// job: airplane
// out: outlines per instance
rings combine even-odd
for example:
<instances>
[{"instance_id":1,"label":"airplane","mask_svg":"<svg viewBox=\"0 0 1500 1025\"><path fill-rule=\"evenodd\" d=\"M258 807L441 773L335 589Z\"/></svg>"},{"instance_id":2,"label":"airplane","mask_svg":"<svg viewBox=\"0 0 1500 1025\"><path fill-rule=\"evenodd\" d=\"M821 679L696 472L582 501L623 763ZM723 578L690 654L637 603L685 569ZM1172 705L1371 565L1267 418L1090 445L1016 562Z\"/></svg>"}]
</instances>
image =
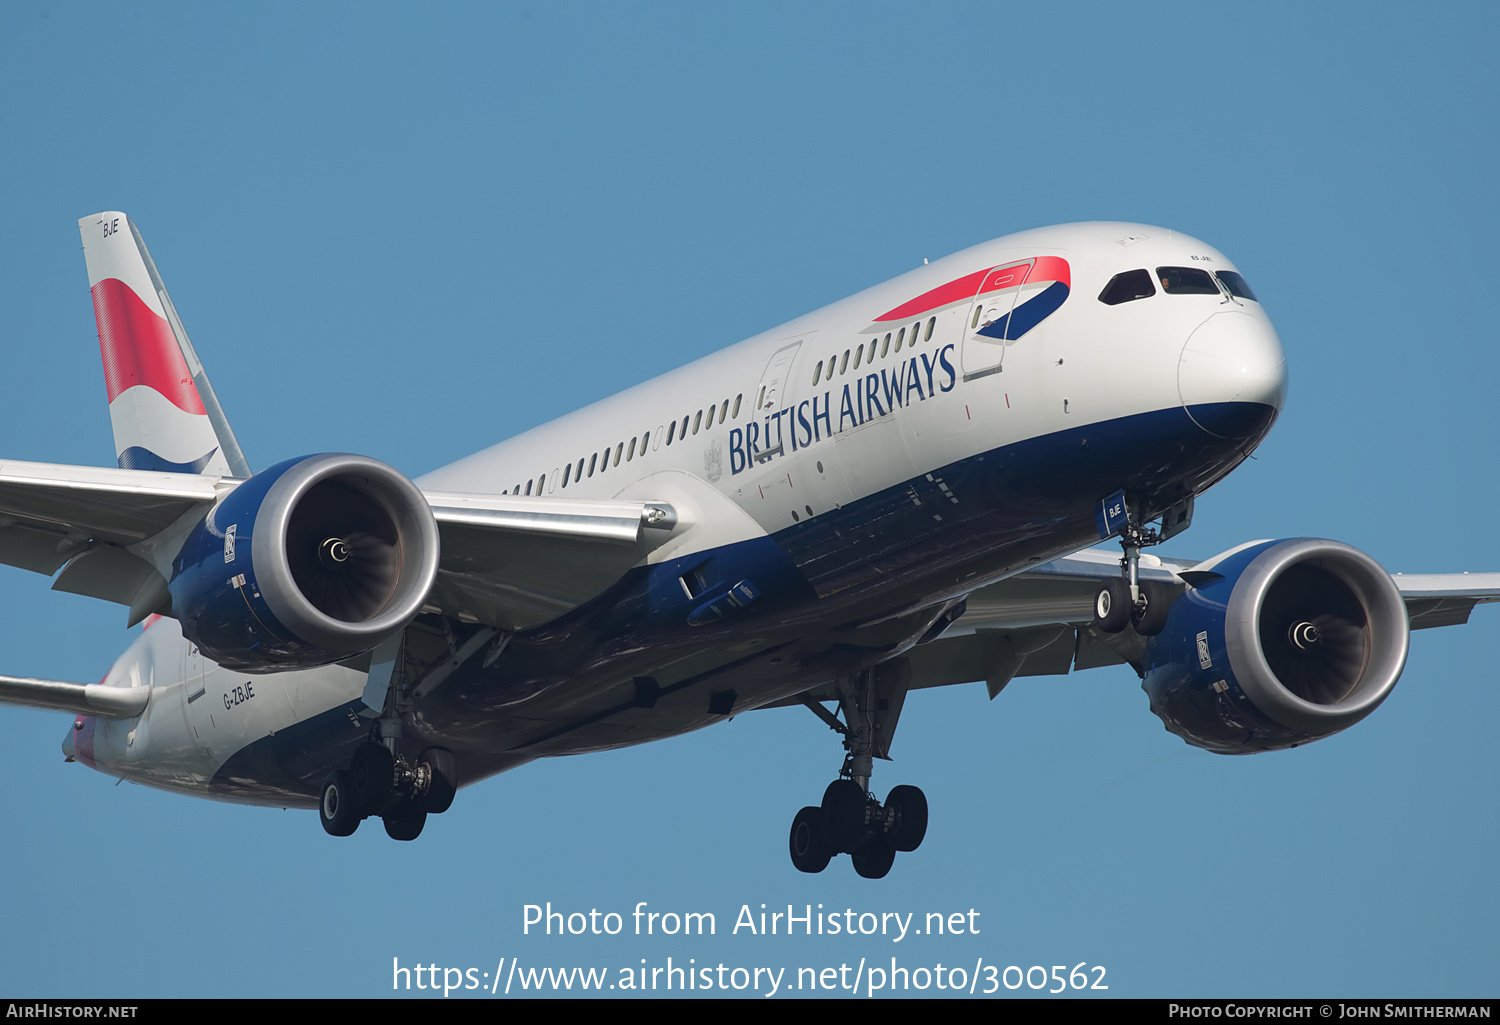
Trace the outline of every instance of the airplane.
<instances>
[{"instance_id":1,"label":"airplane","mask_svg":"<svg viewBox=\"0 0 1500 1025\"><path fill-rule=\"evenodd\" d=\"M394 840L414 840L463 787L535 759L633 746L709 726L753 709L803 705L840 736L844 760L819 802L795 812L787 843L794 868L817 873L846 853L859 876L881 878L926 836L927 797L913 785L873 790L874 762L887 759L907 695L924 688L982 681L993 700L1013 678L1130 664L1165 727L1191 745L1228 755L1293 748L1354 726L1384 701L1405 667L1410 630L1464 623L1476 604L1500 601L1500 573L1393 576L1359 549L1318 537L1249 541L1205 560L1166 559L1144 551L1190 527L1195 498L1249 457L1274 424L1286 396L1286 361L1278 335L1246 280L1221 252L1175 230L1099 221L1022 231L932 262L415 479L365 455L298 455L257 471L249 465L135 223L113 210L80 219L119 466L89 467L0 460L0 562L56 577L52 588L120 603L143 629L97 685L0 676L0 701L74 712L63 755L116 778L219 801L316 809L325 832L344 837L375 817Z\"/></svg>"}]
</instances>

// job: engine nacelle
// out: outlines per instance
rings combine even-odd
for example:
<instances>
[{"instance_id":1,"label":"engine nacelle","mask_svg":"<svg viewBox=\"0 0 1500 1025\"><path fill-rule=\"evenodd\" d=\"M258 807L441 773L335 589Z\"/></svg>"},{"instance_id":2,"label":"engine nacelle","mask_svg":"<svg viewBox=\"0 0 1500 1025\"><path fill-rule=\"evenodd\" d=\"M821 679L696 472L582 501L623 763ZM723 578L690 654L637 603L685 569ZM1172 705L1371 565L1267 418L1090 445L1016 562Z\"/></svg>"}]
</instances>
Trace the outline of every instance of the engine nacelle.
<instances>
[{"instance_id":1,"label":"engine nacelle","mask_svg":"<svg viewBox=\"0 0 1500 1025\"><path fill-rule=\"evenodd\" d=\"M183 634L209 658L228 668L251 672L271 672L330 664L367 651L405 627L420 609L434 581L439 560L439 537L434 517L421 491L400 472L374 459L350 454L321 454L289 460L268 468L237 487L194 528L174 562L170 590L174 615L182 624Z\"/></svg>"},{"instance_id":2,"label":"engine nacelle","mask_svg":"<svg viewBox=\"0 0 1500 1025\"><path fill-rule=\"evenodd\" d=\"M1226 555L1206 570L1187 574L1192 585L1172 606L1164 630L1150 642L1142 686L1166 728L1191 744L1220 754L1243 754L1293 747L1334 734L1363 719L1387 697L1403 670L1409 645L1409 622L1403 600L1391 577L1369 556L1340 542L1308 538L1257 543Z\"/></svg>"}]
</instances>

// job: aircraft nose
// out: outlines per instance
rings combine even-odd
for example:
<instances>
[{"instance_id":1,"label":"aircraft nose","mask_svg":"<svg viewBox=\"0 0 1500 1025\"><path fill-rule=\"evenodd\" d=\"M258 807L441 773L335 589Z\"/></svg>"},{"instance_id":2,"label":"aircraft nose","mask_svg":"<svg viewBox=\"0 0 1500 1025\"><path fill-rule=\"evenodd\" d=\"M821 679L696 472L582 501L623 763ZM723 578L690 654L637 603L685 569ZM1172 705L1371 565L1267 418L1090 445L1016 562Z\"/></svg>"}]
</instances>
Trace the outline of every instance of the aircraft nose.
<instances>
[{"instance_id":1,"label":"aircraft nose","mask_svg":"<svg viewBox=\"0 0 1500 1025\"><path fill-rule=\"evenodd\" d=\"M1277 334L1265 319L1245 312L1225 311L1210 317L1193 331L1182 349L1178 369L1178 390L1185 411L1202 429L1215 436L1236 439L1250 437L1265 431L1283 405L1287 382L1285 357Z\"/></svg>"}]
</instances>

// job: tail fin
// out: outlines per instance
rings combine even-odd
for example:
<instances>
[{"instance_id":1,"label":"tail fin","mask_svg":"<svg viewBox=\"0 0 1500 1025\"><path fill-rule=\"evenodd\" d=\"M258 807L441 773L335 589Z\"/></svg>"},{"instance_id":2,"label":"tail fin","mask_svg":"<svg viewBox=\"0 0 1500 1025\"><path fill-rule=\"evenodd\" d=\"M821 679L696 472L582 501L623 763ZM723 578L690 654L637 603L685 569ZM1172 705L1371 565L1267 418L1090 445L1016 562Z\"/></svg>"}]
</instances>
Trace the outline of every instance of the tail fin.
<instances>
[{"instance_id":1,"label":"tail fin","mask_svg":"<svg viewBox=\"0 0 1500 1025\"><path fill-rule=\"evenodd\" d=\"M79 221L95 311L118 462L124 468L249 477L250 469L135 224L122 212L102 212Z\"/></svg>"}]
</instances>

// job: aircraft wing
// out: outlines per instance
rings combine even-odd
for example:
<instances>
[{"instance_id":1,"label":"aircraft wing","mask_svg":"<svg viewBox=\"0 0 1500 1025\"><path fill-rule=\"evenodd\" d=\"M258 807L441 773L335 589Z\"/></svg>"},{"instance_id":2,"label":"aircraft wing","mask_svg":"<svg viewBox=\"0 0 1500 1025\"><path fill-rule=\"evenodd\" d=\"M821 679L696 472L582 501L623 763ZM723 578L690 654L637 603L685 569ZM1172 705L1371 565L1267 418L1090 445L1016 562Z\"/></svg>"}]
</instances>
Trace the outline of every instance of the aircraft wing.
<instances>
[{"instance_id":1,"label":"aircraft wing","mask_svg":"<svg viewBox=\"0 0 1500 1025\"><path fill-rule=\"evenodd\" d=\"M430 603L449 616L505 629L520 629L552 620L604 590L667 538L678 521L673 507L662 503L627 500L588 500L427 492L441 532L442 558Z\"/></svg>"},{"instance_id":2,"label":"aircraft wing","mask_svg":"<svg viewBox=\"0 0 1500 1025\"><path fill-rule=\"evenodd\" d=\"M138 543L163 531L191 508L210 505L219 494L220 478L189 474L0 460L0 562L50 575L92 543L122 547Z\"/></svg>"},{"instance_id":3,"label":"aircraft wing","mask_svg":"<svg viewBox=\"0 0 1500 1025\"><path fill-rule=\"evenodd\" d=\"M606 588L668 536L678 520L671 506L645 501L602 501L428 492L427 496L441 533L442 560L428 607L457 618L507 629L523 628L555 618ZM132 624L155 609L166 597L151 541L180 521L200 515L240 483L237 479L208 475L0 460L0 563L50 575L61 569L53 588L131 605Z\"/></svg>"},{"instance_id":4,"label":"aircraft wing","mask_svg":"<svg viewBox=\"0 0 1500 1025\"><path fill-rule=\"evenodd\" d=\"M1119 553L1102 549L1087 549L970 593L963 613L938 637L904 653L910 664L910 690L984 681L992 699L1016 676L1062 675L1072 671L1126 663L1144 654L1145 641L1130 630L1109 636L1092 626L1094 599L1102 579L1119 574ZM1475 605L1500 602L1500 573L1462 573L1458 574L1393 574L1413 630L1466 623ZM1182 587L1206 563L1141 555L1140 578ZM820 701L837 699L830 686L813 690L808 696Z\"/></svg>"}]
</instances>

